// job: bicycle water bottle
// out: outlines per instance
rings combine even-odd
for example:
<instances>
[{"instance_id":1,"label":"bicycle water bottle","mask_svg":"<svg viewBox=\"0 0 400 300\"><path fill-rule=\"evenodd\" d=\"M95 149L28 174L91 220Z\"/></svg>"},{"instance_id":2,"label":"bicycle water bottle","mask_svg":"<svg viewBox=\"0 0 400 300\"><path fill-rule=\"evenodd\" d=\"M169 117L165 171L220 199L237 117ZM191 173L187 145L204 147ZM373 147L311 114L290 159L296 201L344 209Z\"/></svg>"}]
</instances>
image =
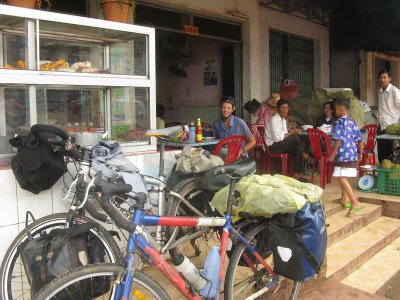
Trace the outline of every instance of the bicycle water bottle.
<instances>
[{"instance_id":1,"label":"bicycle water bottle","mask_svg":"<svg viewBox=\"0 0 400 300\"><path fill-rule=\"evenodd\" d=\"M203 278L200 272L192 262L186 257L181 254L178 255L180 256L178 256L173 259L173 263L176 270L181 273L184 277L186 279L190 282L193 288L197 291L201 290L207 283L207 279Z\"/></svg>"},{"instance_id":2,"label":"bicycle water bottle","mask_svg":"<svg viewBox=\"0 0 400 300\"><path fill-rule=\"evenodd\" d=\"M195 126L193 122L191 122L189 126L189 142L190 144L194 144L195 142L196 133L195 130Z\"/></svg>"},{"instance_id":3,"label":"bicycle water bottle","mask_svg":"<svg viewBox=\"0 0 400 300\"><path fill-rule=\"evenodd\" d=\"M217 292L218 282L218 278L220 266L220 259L219 250L217 246L213 246L212 250L207 256L205 262L204 271L203 275L208 281L206 286L200 290L200 295L204 297L210 298L214 298Z\"/></svg>"}]
</instances>

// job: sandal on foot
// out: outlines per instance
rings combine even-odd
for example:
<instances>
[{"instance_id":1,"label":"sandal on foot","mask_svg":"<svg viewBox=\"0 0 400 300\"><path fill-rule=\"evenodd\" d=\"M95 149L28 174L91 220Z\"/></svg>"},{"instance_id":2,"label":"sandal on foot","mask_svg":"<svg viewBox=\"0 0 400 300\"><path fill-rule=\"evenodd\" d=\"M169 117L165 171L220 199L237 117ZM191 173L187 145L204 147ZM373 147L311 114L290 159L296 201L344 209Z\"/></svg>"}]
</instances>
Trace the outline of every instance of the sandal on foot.
<instances>
[{"instance_id":1,"label":"sandal on foot","mask_svg":"<svg viewBox=\"0 0 400 300\"><path fill-rule=\"evenodd\" d=\"M346 216L347 217L351 216L351 215L360 211L366 207L365 205L360 205L360 206L353 208L351 205L350 208L347 213Z\"/></svg>"},{"instance_id":2,"label":"sandal on foot","mask_svg":"<svg viewBox=\"0 0 400 300\"><path fill-rule=\"evenodd\" d=\"M349 208L351 207L351 203L350 202L346 202L344 205L341 201L341 199L336 199L332 201L332 203L341 204L343 208Z\"/></svg>"},{"instance_id":3,"label":"sandal on foot","mask_svg":"<svg viewBox=\"0 0 400 300\"><path fill-rule=\"evenodd\" d=\"M343 206L343 203L341 203L342 207L345 208L351 208L351 203L350 202L346 202Z\"/></svg>"}]
</instances>

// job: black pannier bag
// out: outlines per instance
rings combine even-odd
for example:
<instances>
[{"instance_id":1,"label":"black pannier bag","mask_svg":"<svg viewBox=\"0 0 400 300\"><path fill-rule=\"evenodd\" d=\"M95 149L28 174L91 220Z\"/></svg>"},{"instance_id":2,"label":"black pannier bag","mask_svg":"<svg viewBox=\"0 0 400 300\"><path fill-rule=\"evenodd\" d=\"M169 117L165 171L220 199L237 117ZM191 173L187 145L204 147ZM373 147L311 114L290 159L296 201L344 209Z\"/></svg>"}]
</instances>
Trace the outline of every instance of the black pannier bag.
<instances>
[{"instance_id":1,"label":"black pannier bag","mask_svg":"<svg viewBox=\"0 0 400 300\"><path fill-rule=\"evenodd\" d=\"M321 202L314 203L306 202L303 208L295 213L283 214L279 214L273 217L270 221L270 225L273 243L273 249L274 269L278 274L290 279L297 281L305 281L310 279L319 273L321 267L325 257L327 244L327 234L324 211Z\"/></svg>"},{"instance_id":2,"label":"black pannier bag","mask_svg":"<svg viewBox=\"0 0 400 300\"><path fill-rule=\"evenodd\" d=\"M52 151L50 147L48 140L58 136L64 140L68 140L68 135L63 131L56 127L48 125L33 125L30 133L18 135L10 140L10 144L17 148L17 154L11 159L11 165L14 175L22 189L27 190L35 194L37 194L52 187L56 182L66 171L66 167L62 153Z\"/></svg>"},{"instance_id":3,"label":"black pannier bag","mask_svg":"<svg viewBox=\"0 0 400 300\"><path fill-rule=\"evenodd\" d=\"M86 223L84 224L79 224L70 228L64 229L57 228L37 238L26 240L18 246L21 258L30 287L30 291L32 296L36 293L49 282L55 278L78 267L89 264L105 262L105 249L103 244L89 231L97 225L93 223ZM91 299L102 295L106 293L110 290L110 280L105 278L99 278L95 280L81 281L79 284L68 289L68 294L58 296L58 299ZM81 298L83 294L84 298Z\"/></svg>"}]
</instances>

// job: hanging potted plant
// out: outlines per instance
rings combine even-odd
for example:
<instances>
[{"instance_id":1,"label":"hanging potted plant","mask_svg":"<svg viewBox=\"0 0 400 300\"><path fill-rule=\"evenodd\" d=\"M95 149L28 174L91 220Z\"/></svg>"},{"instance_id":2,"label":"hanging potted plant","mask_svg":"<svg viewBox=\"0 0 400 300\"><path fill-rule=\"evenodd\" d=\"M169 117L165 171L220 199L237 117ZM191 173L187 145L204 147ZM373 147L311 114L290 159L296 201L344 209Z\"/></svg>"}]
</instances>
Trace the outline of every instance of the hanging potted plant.
<instances>
[{"instance_id":1,"label":"hanging potted plant","mask_svg":"<svg viewBox=\"0 0 400 300\"><path fill-rule=\"evenodd\" d=\"M9 5L27 8L33 9L36 8L40 9L42 4L42 0L7 0L7 2ZM51 7L51 3L50 0L44 0L47 4L49 9Z\"/></svg>"},{"instance_id":2,"label":"hanging potted plant","mask_svg":"<svg viewBox=\"0 0 400 300\"><path fill-rule=\"evenodd\" d=\"M102 10L105 21L106 20L118 22L128 23L129 17L133 15L134 10L135 6L135 0L98 0L98 3Z\"/></svg>"}]
</instances>

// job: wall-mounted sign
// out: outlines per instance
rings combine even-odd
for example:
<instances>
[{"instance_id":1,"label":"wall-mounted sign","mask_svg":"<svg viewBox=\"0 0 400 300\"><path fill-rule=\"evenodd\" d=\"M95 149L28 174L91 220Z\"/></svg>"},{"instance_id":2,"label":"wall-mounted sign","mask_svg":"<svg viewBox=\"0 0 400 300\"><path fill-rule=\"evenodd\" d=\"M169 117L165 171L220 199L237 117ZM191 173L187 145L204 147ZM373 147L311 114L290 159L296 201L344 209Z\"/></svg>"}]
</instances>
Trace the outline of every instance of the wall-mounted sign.
<instances>
[{"instance_id":1,"label":"wall-mounted sign","mask_svg":"<svg viewBox=\"0 0 400 300\"><path fill-rule=\"evenodd\" d=\"M199 28L195 26L185 25L184 26L185 33L192 35L198 35L199 33Z\"/></svg>"},{"instance_id":2,"label":"wall-mounted sign","mask_svg":"<svg viewBox=\"0 0 400 300\"><path fill-rule=\"evenodd\" d=\"M203 65L203 85L206 86L217 85L217 59L205 59Z\"/></svg>"}]
</instances>

